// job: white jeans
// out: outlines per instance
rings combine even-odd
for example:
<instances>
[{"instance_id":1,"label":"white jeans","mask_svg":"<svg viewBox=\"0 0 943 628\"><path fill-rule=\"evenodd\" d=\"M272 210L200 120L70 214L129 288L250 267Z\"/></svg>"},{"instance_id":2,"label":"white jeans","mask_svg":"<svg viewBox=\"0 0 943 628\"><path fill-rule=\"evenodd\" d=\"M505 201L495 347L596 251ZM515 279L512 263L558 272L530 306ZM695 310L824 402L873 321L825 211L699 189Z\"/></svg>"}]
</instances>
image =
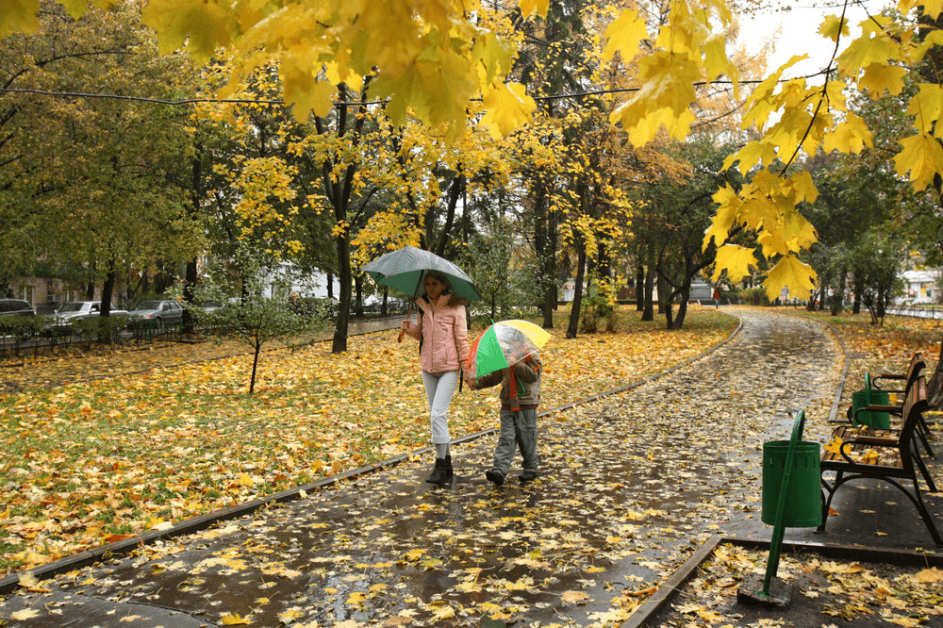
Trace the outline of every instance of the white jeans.
<instances>
[{"instance_id":1,"label":"white jeans","mask_svg":"<svg viewBox=\"0 0 943 628\"><path fill-rule=\"evenodd\" d=\"M437 444L444 444L450 442L447 414L450 404L458 383L460 370L437 373L429 373L422 370L422 380L425 387L430 412L432 443Z\"/></svg>"}]
</instances>

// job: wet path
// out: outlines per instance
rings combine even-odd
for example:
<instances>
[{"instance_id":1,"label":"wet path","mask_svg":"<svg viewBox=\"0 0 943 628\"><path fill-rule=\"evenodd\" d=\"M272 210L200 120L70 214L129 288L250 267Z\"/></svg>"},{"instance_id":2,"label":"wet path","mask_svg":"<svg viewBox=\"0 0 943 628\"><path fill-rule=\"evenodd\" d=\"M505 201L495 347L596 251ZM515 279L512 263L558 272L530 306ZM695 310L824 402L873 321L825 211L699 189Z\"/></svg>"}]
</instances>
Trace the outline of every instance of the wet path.
<instances>
[{"instance_id":1,"label":"wet path","mask_svg":"<svg viewBox=\"0 0 943 628\"><path fill-rule=\"evenodd\" d=\"M706 358L631 391L543 417L540 422L541 479L521 487L512 474L504 487L494 489L485 479L495 441L494 434L453 447L457 477L451 489L433 489L421 480L430 472L430 460L407 462L200 533L140 549L140 554L57 578L51 594L20 595L0 604L0 618L15 612L36 612L17 626L211 626L248 620L254 626L297 626L503 625L522 620L528 625L617 625L713 533L770 535L759 519L762 442L788 437L794 410L808 409L807 439L821 440L843 362L840 347L826 327L811 320L743 309L743 328L733 340ZM63 617L83 618L78 624L63 623ZM483 616L500 623L482 625Z\"/></svg>"}]
</instances>

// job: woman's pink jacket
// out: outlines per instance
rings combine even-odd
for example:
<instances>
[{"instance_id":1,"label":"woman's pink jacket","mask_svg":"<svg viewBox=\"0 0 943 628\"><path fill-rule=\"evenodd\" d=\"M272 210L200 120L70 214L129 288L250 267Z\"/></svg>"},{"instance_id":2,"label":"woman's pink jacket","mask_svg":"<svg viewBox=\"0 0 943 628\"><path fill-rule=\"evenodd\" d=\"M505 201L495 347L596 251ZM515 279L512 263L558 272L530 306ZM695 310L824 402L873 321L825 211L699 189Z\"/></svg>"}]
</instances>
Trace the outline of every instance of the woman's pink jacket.
<instances>
[{"instance_id":1,"label":"woman's pink jacket","mask_svg":"<svg viewBox=\"0 0 943 628\"><path fill-rule=\"evenodd\" d=\"M438 373L465 369L469 352L465 306L458 304L450 304L453 295L441 295L434 311L424 298L417 299L417 304L423 311L418 324L410 322L406 332L417 339L422 339L421 354L421 370L431 373Z\"/></svg>"}]
</instances>

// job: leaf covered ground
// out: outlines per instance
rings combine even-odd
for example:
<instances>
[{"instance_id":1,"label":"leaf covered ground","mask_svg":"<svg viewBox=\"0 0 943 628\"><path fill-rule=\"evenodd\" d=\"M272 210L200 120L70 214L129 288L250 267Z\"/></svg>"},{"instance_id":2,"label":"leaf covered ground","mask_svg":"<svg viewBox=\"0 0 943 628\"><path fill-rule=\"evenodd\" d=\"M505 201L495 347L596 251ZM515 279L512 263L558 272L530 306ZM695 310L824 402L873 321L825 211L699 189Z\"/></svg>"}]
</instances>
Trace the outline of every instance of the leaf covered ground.
<instances>
[{"instance_id":1,"label":"leaf covered ground","mask_svg":"<svg viewBox=\"0 0 943 628\"><path fill-rule=\"evenodd\" d=\"M396 330L350 338L348 353L333 356L326 342L299 351L281 350L265 352L255 396L245 394L251 363L244 355L198 362L201 350L217 359L220 348L211 344L113 354L110 370L127 374L74 384L45 386L41 383L90 378L108 371L108 356L93 357L84 365L82 356L23 360L23 367L0 370L21 391L0 396L0 439L6 452L0 464L0 573L21 570L150 529L168 527L173 523L415 450L428 444L428 422L415 342L396 343ZM624 310L616 332L565 339L559 325L543 355L545 366L543 408L552 408L642 379L696 355L728 336L736 321L711 309L692 310L683 331L664 331L661 321L642 323L636 311ZM449 416L453 438L496 426L494 392L465 392L457 394Z\"/></svg>"},{"instance_id":2,"label":"leaf covered ground","mask_svg":"<svg viewBox=\"0 0 943 628\"><path fill-rule=\"evenodd\" d=\"M909 627L938 625L943 615L943 572L939 568L922 566L906 567L861 561L833 560L808 551L782 557L776 577L792 590L788 617L783 610L745 605L736 600L744 579L760 586L766 570L767 553L729 544L716 548L710 559L702 565L694 579L686 584L679 598L672 606L673 618L661 617L664 626L704 627L709 626L809 626L836 627L852 622L856 625L893 625Z\"/></svg>"}]
</instances>

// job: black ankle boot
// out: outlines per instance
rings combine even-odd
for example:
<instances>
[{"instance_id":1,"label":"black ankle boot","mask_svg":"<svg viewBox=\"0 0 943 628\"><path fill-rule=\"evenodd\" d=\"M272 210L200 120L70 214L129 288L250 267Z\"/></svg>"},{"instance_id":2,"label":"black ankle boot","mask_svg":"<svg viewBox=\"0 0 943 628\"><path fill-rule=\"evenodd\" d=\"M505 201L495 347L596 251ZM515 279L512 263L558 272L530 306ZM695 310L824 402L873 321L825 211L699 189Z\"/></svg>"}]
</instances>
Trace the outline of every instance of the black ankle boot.
<instances>
[{"instance_id":1,"label":"black ankle boot","mask_svg":"<svg viewBox=\"0 0 943 628\"><path fill-rule=\"evenodd\" d=\"M444 459L444 463L443 468L444 471L442 480L439 485L445 485L449 484L452 480L454 476L451 455L447 455Z\"/></svg>"},{"instance_id":2,"label":"black ankle boot","mask_svg":"<svg viewBox=\"0 0 943 628\"><path fill-rule=\"evenodd\" d=\"M436 459L435 467L431 475L426 480L427 483L441 485L446 472L445 467L446 460L441 458Z\"/></svg>"},{"instance_id":3,"label":"black ankle boot","mask_svg":"<svg viewBox=\"0 0 943 628\"><path fill-rule=\"evenodd\" d=\"M453 470L451 456L449 454L444 458L437 458L434 470L426 482L432 484L443 486L451 482L453 475Z\"/></svg>"}]
</instances>

